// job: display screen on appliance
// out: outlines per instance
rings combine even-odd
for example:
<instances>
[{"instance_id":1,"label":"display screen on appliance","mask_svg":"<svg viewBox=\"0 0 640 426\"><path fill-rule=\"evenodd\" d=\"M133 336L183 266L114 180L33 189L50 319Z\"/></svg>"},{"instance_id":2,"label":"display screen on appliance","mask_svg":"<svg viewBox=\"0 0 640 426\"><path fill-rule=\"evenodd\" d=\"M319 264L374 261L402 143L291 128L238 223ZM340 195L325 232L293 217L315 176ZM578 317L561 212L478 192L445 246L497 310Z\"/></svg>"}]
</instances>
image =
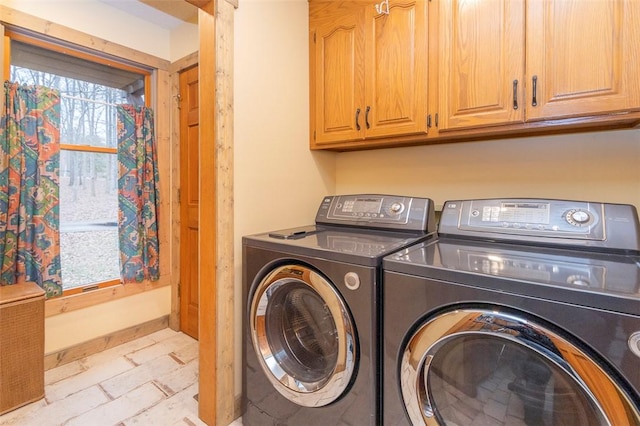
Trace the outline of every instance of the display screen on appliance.
<instances>
[{"instance_id":1,"label":"display screen on appliance","mask_svg":"<svg viewBox=\"0 0 640 426\"><path fill-rule=\"evenodd\" d=\"M381 209L382 202L382 198L356 198L354 201L353 207L351 211L357 213L379 213ZM346 204L345 202L345 207L347 207Z\"/></svg>"},{"instance_id":2,"label":"display screen on appliance","mask_svg":"<svg viewBox=\"0 0 640 426\"><path fill-rule=\"evenodd\" d=\"M517 203L502 203L500 211L500 221L509 222L524 222L534 224L549 224L550 212L550 205L546 203L532 203L521 202Z\"/></svg>"}]
</instances>

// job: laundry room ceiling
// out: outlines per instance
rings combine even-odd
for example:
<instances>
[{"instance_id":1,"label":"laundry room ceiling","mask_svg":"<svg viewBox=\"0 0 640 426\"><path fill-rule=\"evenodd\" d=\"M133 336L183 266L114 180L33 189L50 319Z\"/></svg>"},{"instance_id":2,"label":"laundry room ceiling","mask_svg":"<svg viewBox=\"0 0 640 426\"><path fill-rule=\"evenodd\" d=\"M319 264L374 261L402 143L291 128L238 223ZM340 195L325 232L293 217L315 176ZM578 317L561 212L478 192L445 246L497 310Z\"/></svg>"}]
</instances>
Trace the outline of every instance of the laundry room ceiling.
<instances>
[{"instance_id":1,"label":"laundry room ceiling","mask_svg":"<svg viewBox=\"0 0 640 426\"><path fill-rule=\"evenodd\" d=\"M185 0L99 0L102 2L139 18L144 19L154 24L164 28L171 29L184 23L197 23L198 11L197 7Z\"/></svg>"}]
</instances>

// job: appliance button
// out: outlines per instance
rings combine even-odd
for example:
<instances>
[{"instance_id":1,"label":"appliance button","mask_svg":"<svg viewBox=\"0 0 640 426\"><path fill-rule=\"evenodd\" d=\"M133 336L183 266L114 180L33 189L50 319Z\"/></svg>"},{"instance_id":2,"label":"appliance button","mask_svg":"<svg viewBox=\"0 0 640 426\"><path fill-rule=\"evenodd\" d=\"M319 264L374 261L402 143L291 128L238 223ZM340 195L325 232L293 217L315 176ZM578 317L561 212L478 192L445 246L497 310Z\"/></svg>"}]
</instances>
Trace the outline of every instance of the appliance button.
<instances>
[{"instance_id":1,"label":"appliance button","mask_svg":"<svg viewBox=\"0 0 640 426\"><path fill-rule=\"evenodd\" d=\"M404 210L404 206L402 203L398 202L394 202L390 207L390 211L394 214L398 214L402 212Z\"/></svg>"},{"instance_id":2,"label":"appliance button","mask_svg":"<svg viewBox=\"0 0 640 426\"><path fill-rule=\"evenodd\" d=\"M345 274L344 279L344 283L348 290L357 290L360 286L360 279L357 273L353 272L349 272Z\"/></svg>"},{"instance_id":3,"label":"appliance button","mask_svg":"<svg viewBox=\"0 0 640 426\"><path fill-rule=\"evenodd\" d=\"M572 275L567 278L567 283L572 285L584 287L588 287L590 286L590 282L588 278L581 275Z\"/></svg>"},{"instance_id":4,"label":"appliance button","mask_svg":"<svg viewBox=\"0 0 640 426\"><path fill-rule=\"evenodd\" d=\"M640 358L640 331L635 331L637 332L632 333L629 338L628 341L628 345L630 349L633 354Z\"/></svg>"}]
</instances>

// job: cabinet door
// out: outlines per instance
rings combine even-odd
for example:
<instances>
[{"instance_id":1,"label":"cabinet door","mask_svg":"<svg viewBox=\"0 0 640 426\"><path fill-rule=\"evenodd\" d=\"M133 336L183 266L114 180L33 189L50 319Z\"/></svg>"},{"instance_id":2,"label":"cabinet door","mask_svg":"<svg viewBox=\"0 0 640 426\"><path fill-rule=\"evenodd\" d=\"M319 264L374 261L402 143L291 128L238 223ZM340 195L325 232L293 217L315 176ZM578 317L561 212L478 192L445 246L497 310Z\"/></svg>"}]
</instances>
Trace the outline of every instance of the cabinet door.
<instances>
[{"instance_id":1,"label":"cabinet door","mask_svg":"<svg viewBox=\"0 0 640 426\"><path fill-rule=\"evenodd\" d=\"M496 0L482 1L444 0L440 2L439 15L439 64L438 83L439 91L439 121L438 126L440 130L489 126L524 121L523 106L524 50L524 0Z\"/></svg>"},{"instance_id":2,"label":"cabinet door","mask_svg":"<svg viewBox=\"0 0 640 426\"><path fill-rule=\"evenodd\" d=\"M366 40L365 75L366 104L364 108L366 138L426 133L427 92L428 74L428 34L427 5L426 0L389 0L388 14L378 13L373 2L365 6Z\"/></svg>"},{"instance_id":3,"label":"cabinet door","mask_svg":"<svg viewBox=\"0 0 640 426\"><path fill-rule=\"evenodd\" d=\"M311 94L312 130L316 133L311 135L317 145L328 143L360 139L364 137L364 40L363 16L357 2L337 2L319 1L310 3L311 56Z\"/></svg>"},{"instance_id":4,"label":"cabinet door","mask_svg":"<svg viewBox=\"0 0 640 426\"><path fill-rule=\"evenodd\" d=\"M527 65L528 89L527 118L531 120L580 116L635 109L640 106L639 72L640 32L640 0L545 0L547 1L527 1ZM535 77L535 100L533 96L533 81Z\"/></svg>"}]
</instances>

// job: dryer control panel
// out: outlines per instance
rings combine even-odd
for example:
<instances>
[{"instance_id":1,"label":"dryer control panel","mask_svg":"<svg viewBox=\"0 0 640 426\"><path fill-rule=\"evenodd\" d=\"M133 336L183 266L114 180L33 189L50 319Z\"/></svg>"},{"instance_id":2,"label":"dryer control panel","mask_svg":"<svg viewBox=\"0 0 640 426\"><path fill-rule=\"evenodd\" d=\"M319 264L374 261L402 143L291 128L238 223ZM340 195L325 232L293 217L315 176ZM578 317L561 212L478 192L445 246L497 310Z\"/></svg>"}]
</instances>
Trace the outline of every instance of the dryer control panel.
<instances>
[{"instance_id":1,"label":"dryer control panel","mask_svg":"<svg viewBox=\"0 0 640 426\"><path fill-rule=\"evenodd\" d=\"M404 231L435 232L435 215L433 201L427 198L410 197L390 195L366 194L356 195L337 195L324 197L316 216L316 224L337 225L375 229L380 229Z\"/></svg>"},{"instance_id":2,"label":"dryer control panel","mask_svg":"<svg viewBox=\"0 0 640 426\"><path fill-rule=\"evenodd\" d=\"M614 249L626 251L640 251L640 235L636 208L630 205L591 202L524 198L522 199L489 199L446 201L442 211L439 234L490 240L514 241L599 249Z\"/></svg>"}]
</instances>

